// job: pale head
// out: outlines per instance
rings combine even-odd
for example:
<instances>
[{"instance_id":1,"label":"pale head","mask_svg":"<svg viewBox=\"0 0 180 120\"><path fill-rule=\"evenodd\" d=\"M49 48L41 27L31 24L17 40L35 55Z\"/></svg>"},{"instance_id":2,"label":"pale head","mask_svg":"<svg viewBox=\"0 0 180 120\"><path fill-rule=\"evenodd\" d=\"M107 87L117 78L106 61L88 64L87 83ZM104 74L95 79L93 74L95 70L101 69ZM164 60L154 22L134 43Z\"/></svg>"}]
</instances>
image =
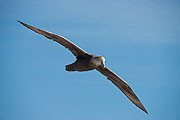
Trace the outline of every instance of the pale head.
<instances>
[{"instance_id":1,"label":"pale head","mask_svg":"<svg viewBox=\"0 0 180 120\"><path fill-rule=\"evenodd\" d=\"M91 58L91 62L94 67L103 67L104 69L105 65L105 58L102 56L95 56Z\"/></svg>"}]
</instances>

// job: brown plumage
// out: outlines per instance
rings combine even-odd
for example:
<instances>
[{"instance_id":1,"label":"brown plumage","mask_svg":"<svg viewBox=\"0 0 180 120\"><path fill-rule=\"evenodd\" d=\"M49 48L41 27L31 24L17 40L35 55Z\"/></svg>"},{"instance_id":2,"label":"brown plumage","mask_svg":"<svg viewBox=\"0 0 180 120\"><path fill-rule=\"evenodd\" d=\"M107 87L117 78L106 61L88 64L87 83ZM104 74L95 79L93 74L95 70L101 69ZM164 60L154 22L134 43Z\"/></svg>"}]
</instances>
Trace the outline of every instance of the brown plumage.
<instances>
[{"instance_id":1,"label":"brown plumage","mask_svg":"<svg viewBox=\"0 0 180 120\"><path fill-rule=\"evenodd\" d=\"M148 114L148 113L138 98L128 84L118 76L105 66L105 60L103 56L98 56L90 54L86 52L71 42L65 38L61 36L45 31L34 27L24 23L20 21L17 21L26 27L34 31L35 32L40 34L44 36L57 42L70 50L76 58L77 60L73 63L69 65L66 65L66 70L69 71L87 71L95 69L107 77L108 81L109 80L119 88L134 104Z\"/></svg>"}]
</instances>

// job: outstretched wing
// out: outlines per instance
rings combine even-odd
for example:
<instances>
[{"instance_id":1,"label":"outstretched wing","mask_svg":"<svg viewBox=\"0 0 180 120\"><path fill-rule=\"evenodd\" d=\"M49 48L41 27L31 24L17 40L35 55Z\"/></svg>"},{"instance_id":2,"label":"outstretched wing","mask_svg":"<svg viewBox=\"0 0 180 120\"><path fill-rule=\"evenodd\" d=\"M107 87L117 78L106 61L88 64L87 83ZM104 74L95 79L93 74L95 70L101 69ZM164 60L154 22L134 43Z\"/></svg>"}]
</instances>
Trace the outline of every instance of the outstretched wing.
<instances>
[{"instance_id":1,"label":"outstretched wing","mask_svg":"<svg viewBox=\"0 0 180 120\"><path fill-rule=\"evenodd\" d=\"M20 21L17 21L26 27L34 31L35 32L40 34L59 43L64 46L64 47L69 49L76 57L82 56L82 57L90 54L88 54L88 53L83 50L79 47L74 44L65 38L61 36L51 33L50 32L39 29L24 23Z\"/></svg>"},{"instance_id":2,"label":"outstretched wing","mask_svg":"<svg viewBox=\"0 0 180 120\"><path fill-rule=\"evenodd\" d=\"M97 68L98 71L107 77L107 79L108 79L114 84L128 97L135 105L141 109L146 113L148 114L148 113L138 98L133 91L126 82L119 77L109 69L106 67L104 69L102 68Z\"/></svg>"}]
</instances>

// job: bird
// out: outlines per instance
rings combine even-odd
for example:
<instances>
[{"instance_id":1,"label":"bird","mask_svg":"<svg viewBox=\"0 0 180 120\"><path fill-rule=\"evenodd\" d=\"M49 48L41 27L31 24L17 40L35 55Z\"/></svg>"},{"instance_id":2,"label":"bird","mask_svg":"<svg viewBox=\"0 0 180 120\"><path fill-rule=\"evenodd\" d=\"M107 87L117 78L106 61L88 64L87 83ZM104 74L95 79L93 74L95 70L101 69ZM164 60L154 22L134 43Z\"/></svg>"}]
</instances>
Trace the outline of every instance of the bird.
<instances>
[{"instance_id":1,"label":"bird","mask_svg":"<svg viewBox=\"0 0 180 120\"><path fill-rule=\"evenodd\" d=\"M130 87L127 82L126 82L121 78L105 66L105 59L103 56L99 56L88 53L67 39L62 36L46 31L32 26L18 20L16 21L33 31L44 36L49 39L51 39L56 42L60 44L71 51L74 56L76 57L76 61L73 63L65 66L65 69L68 71L77 71L81 72L86 71L95 70L99 71L102 75L106 76L108 80L109 80L125 94L129 100L133 103L143 111L147 114L149 113L147 111L139 99Z\"/></svg>"}]
</instances>

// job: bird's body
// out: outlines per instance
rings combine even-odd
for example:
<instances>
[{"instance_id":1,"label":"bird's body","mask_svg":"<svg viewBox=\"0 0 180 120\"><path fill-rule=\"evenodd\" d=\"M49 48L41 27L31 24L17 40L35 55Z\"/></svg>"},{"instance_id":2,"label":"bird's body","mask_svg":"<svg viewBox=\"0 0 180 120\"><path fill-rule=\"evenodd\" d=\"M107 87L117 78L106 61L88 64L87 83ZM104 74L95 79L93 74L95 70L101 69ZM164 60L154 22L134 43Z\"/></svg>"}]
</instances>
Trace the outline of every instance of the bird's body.
<instances>
[{"instance_id":1,"label":"bird's body","mask_svg":"<svg viewBox=\"0 0 180 120\"><path fill-rule=\"evenodd\" d=\"M105 60L103 56L88 55L84 57L78 57L76 61L73 63L69 65L66 65L66 70L69 71L80 71L78 72L93 70L99 67L104 67L105 65Z\"/></svg>"},{"instance_id":2,"label":"bird's body","mask_svg":"<svg viewBox=\"0 0 180 120\"><path fill-rule=\"evenodd\" d=\"M18 22L30 29L44 36L57 42L70 50L76 58L76 61L73 63L69 65L66 65L66 70L69 71L81 71L79 72L93 70L95 69L101 73L105 76L106 76L108 80L109 80L119 88L134 104L141 109L146 113L148 112L146 110L138 98L128 84L118 76L105 66L105 58L102 56L98 56L90 54L86 52L68 40L61 36L45 31L34 27L19 21Z\"/></svg>"}]
</instances>

